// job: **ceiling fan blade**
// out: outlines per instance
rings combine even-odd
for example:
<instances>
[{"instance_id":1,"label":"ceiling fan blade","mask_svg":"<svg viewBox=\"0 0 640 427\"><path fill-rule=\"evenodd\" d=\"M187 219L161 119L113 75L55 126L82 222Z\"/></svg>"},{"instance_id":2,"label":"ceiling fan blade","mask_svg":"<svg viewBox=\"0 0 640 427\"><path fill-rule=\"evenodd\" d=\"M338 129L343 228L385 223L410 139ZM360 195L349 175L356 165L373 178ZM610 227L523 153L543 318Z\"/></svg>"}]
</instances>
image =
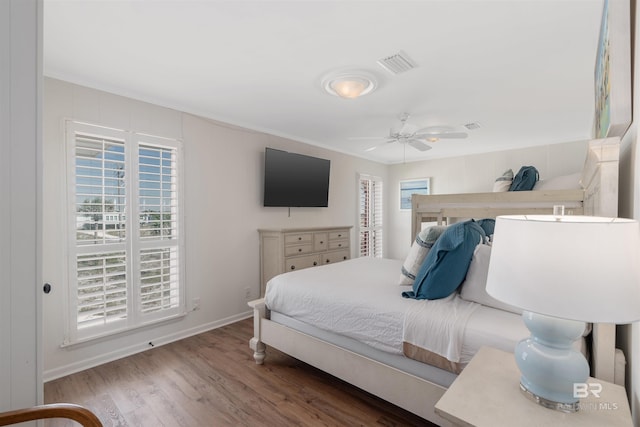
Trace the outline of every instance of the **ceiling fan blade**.
<instances>
[{"instance_id":1,"label":"ceiling fan blade","mask_svg":"<svg viewBox=\"0 0 640 427\"><path fill-rule=\"evenodd\" d=\"M468 134L464 132L453 132L449 133L445 133L439 134L436 136L439 138L446 139L444 138L453 139L462 139L467 138Z\"/></svg>"},{"instance_id":2,"label":"ceiling fan blade","mask_svg":"<svg viewBox=\"0 0 640 427\"><path fill-rule=\"evenodd\" d=\"M375 145L364 150L364 152L370 152L375 150L379 147L384 145L388 143L388 141L385 141L385 142Z\"/></svg>"},{"instance_id":3,"label":"ceiling fan blade","mask_svg":"<svg viewBox=\"0 0 640 427\"><path fill-rule=\"evenodd\" d=\"M420 151L427 151L431 149L432 147L421 141L414 139L412 139L407 141L408 144L414 148Z\"/></svg>"},{"instance_id":4,"label":"ceiling fan blade","mask_svg":"<svg viewBox=\"0 0 640 427\"><path fill-rule=\"evenodd\" d=\"M425 127L419 129L416 133L427 133L431 134L436 133L448 133L456 131L454 130L456 129L452 126L438 125L434 125Z\"/></svg>"},{"instance_id":5,"label":"ceiling fan blade","mask_svg":"<svg viewBox=\"0 0 640 427\"><path fill-rule=\"evenodd\" d=\"M424 139L432 138L449 139L462 139L467 138L468 134L464 132L422 132L413 136L413 138Z\"/></svg>"},{"instance_id":6,"label":"ceiling fan blade","mask_svg":"<svg viewBox=\"0 0 640 427\"><path fill-rule=\"evenodd\" d=\"M398 134L403 135L410 135L415 133L418 129L418 127L414 125L405 122L402 127L398 132Z\"/></svg>"},{"instance_id":7,"label":"ceiling fan blade","mask_svg":"<svg viewBox=\"0 0 640 427\"><path fill-rule=\"evenodd\" d=\"M349 140L380 140L384 141L381 145L385 143L397 142L409 144L419 151L426 151L433 148L426 143L430 142L434 142L440 139L462 139L467 138L468 134L463 131L456 131L456 128L451 126L431 126L420 128L415 125L407 123L409 117L409 113L404 113L399 116L401 124L400 129L395 128L391 128L388 136L376 136L350 137ZM365 150L367 152L374 150L380 145L376 145Z\"/></svg>"}]
</instances>

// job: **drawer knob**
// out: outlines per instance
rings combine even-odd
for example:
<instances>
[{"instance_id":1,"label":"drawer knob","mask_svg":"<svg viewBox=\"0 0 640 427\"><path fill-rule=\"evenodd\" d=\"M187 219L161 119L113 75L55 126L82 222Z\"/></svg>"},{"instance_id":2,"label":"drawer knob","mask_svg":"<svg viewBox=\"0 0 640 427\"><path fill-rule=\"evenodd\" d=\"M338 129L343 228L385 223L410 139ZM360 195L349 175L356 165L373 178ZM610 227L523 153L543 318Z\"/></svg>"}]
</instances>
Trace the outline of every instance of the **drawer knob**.
<instances>
[{"instance_id":1,"label":"drawer knob","mask_svg":"<svg viewBox=\"0 0 640 427\"><path fill-rule=\"evenodd\" d=\"M342 234L338 234L338 237L342 237Z\"/></svg>"},{"instance_id":2,"label":"drawer knob","mask_svg":"<svg viewBox=\"0 0 640 427\"><path fill-rule=\"evenodd\" d=\"M291 268L291 270L295 270L295 265L292 265Z\"/></svg>"},{"instance_id":3,"label":"drawer knob","mask_svg":"<svg viewBox=\"0 0 640 427\"><path fill-rule=\"evenodd\" d=\"M298 252L302 252L302 248L300 248L299 247Z\"/></svg>"},{"instance_id":4,"label":"drawer knob","mask_svg":"<svg viewBox=\"0 0 640 427\"><path fill-rule=\"evenodd\" d=\"M341 247L342 245L343 244L338 244L338 247Z\"/></svg>"},{"instance_id":5,"label":"drawer knob","mask_svg":"<svg viewBox=\"0 0 640 427\"><path fill-rule=\"evenodd\" d=\"M314 266L317 266L318 263L315 261L313 263Z\"/></svg>"},{"instance_id":6,"label":"drawer knob","mask_svg":"<svg viewBox=\"0 0 640 427\"><path fill-rule=\"evenodd\" d=\"M327 258L326 263L330 263L330 260L328 259Z\"/></svg>"},{"instance_id":7,"label":"drawer knob","mask_svg":"<svg viewBox=\"0 0 640 427\"><path fill-rule=\"evenodd\" d=\"M298 237L298 240L301 241L302 239L302 237Z\"/></svg>"},{"instance_id":8,"label":"drawer knob","mask_svg":"<svg viewBox=\"0 0 640 427\"><path fill-rule=\"evenodd\" d=\"M320 244L323 244L325 242L321 241L320 240Z\"/></svg>"},{"instance_id":9,"label":"drawer knob","mask_svg":"<svg viewBox=\"0 0 640 427\"><path fill-rule=\"evenodd\" d=\"M347 256L345 256L344 255L343 260L347 260Z\"/></svg>"}]
</instances>

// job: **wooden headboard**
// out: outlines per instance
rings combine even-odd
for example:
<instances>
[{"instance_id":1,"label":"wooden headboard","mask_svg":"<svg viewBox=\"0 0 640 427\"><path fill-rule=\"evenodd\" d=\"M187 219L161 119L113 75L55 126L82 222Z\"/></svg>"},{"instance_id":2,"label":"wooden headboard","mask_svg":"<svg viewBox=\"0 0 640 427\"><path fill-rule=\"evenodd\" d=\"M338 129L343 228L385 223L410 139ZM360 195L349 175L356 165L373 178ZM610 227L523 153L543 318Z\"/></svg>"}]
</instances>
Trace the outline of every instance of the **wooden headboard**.
<instances>
[{"instance_id":1,"label":"wooden headboard","mask_svg":"<svg viewBox=\"0 0 640 427\"><path fill-rule=\"evenodd\" d=\"M593 140L588 143L588 150L581 176L582 189L574 190L555 190L431 195L412 195L412 216L411 243L420 231L424 222L451 223L458 219L477 218L494 218L499 215L528 214L552 214L554 205L564 205L566 214L617 217L618 213L618 185L619 151L620 141L618 137ZM615 352L615 324L594 324L593 329L591 375L607 381L614 382Z\"/></svg>"}]
</instances>

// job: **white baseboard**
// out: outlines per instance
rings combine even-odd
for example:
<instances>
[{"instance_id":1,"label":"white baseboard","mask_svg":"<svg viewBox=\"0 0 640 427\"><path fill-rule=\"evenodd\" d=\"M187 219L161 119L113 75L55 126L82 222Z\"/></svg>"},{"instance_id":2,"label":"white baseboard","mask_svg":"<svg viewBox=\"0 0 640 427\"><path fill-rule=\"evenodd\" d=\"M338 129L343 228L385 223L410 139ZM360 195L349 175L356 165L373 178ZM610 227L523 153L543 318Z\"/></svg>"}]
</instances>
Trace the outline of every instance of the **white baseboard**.
<instances>
[{"instance_id":1,"label":"white baseboard","mask_svg":"<svg viewBox=\"0 0 640 427\"><path fill-rule=\"evenodd\" d=\"M78 372L116 360L138 353L145 351L150 349L148 341L118 349L95 357L78 361L52 369L43 372L43 382L47 382ZM156 347L173 342L215 329L253 316L253 312L249 311L229 317L163 336L153 338L154 347Z\"/></svg>"}]
</instances>

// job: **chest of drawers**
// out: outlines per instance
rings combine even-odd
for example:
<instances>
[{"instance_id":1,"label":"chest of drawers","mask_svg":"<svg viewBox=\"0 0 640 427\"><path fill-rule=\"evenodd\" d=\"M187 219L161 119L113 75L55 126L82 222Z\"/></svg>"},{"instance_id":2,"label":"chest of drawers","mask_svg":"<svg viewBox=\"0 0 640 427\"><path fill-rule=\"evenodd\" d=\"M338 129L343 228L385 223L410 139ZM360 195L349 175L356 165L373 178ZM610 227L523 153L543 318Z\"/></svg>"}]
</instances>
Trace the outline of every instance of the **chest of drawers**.
<instances>
[{"instance_id":1,"label":"chest of drawers","mask_svg":"<svg viewBox=\"0 0 640 427\"><path fill-rule=\"evenodd\" d=\"M285 229L258 229L260 236L260 263L261 285L261 296L264 296L266 284L272 277L282 273L346 260L351 257L350 242L350 225L340 227L295 228Z\"/></svg>"}]
</instances>

